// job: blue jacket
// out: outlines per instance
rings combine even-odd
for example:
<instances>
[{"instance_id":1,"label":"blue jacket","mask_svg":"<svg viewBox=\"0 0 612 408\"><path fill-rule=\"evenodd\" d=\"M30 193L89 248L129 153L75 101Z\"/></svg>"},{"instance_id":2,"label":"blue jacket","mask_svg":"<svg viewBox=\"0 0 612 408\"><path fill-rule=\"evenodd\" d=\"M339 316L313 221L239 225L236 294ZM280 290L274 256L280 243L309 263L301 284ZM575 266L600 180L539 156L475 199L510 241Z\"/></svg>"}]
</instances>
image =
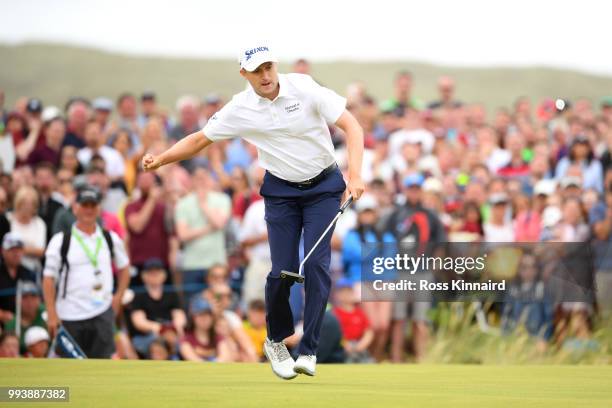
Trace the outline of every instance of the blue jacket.
<instances>
[{"instance_id":1,"label":"blue jacket","mask_svg":"<svg viewBox=\"0 0 612 408\"><path fill-rule=\"evenodd\" d=\"M385 281L393 281L396 277L396 270L386 271L379 275L372 272L374 258L381 257L387 257L394 258L396 253L396 248L395 239L391 233L387 232L381 235L377 235L373 230L366 230L363 235L363 241L357 229L353 229L347 233L344 239L342 251L345 275L354 282L381 279ZM376 244L379 240L381 236L383 245L370 245ZM362 252L370 252L363 255Z\"/></svg>"}]
</instances>

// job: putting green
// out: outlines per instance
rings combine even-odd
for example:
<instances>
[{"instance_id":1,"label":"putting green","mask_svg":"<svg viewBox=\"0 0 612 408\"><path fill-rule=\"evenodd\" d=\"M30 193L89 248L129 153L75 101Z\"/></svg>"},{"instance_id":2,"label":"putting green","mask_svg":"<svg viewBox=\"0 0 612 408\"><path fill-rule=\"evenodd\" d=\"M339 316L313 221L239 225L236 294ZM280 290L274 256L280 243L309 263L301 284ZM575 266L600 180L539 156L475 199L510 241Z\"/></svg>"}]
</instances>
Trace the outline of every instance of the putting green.
<instances>
[{"instance_id":1,"label":"putting green","mask_svg":"<svg viewBox=\"0 0 612 408\"><path fill-rule=\"evenodd\" d=\"M0 364L0 386L70 386L70 405L92 407L150 407L157 406L180 407L281 407L285 408L306 407L420 407L495 407L555 407L612 407L612 366L490 366L466 365L318 365L317 377L300 376L290 382L275 378L267 364L224 364L206 363L135 361L1 359ZM61 407L62 403L35 403L36 407L50 406ZM24 403L11 404L22 407Z\"/></svg>"}]
</instances>

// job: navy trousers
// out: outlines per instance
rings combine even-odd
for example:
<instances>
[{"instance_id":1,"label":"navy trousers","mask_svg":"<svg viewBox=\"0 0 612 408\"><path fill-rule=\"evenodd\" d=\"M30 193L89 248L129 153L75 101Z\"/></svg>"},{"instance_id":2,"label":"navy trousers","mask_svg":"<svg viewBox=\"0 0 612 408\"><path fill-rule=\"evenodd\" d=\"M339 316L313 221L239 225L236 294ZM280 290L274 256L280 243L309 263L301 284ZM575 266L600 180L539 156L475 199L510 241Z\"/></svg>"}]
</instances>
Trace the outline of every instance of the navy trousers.
<instances>
[{"instance_id":1,"label":"navy trousers","mask_svg":"<svg viewBox=\"0 0 612 408\"><path fill-rule=\"evenodd\" d=\"M298 273L299 263L299 245L302 231L304 235L304 254L308 253L338 211L342 194L346 188L341 172L338 169L328 175L315 186L308 189L299 189L288 185L282 180L267 172L260 193L264 198L266 219L272 262L272 269L267 278L265 291L266 315L268 337L276 343L294 334L294 323L289 301L290 289L292 281L280 278L280 271L285 270ZM321 326L330 291L331 281L329 270L331 254L331 229L304 265L305 286L304 331L298 352L307 355L316 355Z\"/></svg>"}]
</instances>

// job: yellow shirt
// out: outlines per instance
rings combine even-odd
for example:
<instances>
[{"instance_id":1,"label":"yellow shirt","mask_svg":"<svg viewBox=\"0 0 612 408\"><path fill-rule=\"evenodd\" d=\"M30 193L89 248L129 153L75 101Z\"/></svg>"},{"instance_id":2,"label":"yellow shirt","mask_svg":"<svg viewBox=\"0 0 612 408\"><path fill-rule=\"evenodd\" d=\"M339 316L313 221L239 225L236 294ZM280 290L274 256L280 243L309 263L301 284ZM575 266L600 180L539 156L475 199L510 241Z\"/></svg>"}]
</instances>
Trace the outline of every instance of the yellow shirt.
<instances>
[{"instance_id":1,"label":"yellow shirt","mask_svg":"<svg viewBox=\"0 0 612 408\"><path fill-rule=\"evenodd\" d=\"M267 331L265 326L261 328L257 329L251 326L250 322L244 322L244 327L245 331L251 340L255 347L256 352L259 358L263 358L264 354L263 353L263 345L267 336Z\"/></svg>"}]
</instances>

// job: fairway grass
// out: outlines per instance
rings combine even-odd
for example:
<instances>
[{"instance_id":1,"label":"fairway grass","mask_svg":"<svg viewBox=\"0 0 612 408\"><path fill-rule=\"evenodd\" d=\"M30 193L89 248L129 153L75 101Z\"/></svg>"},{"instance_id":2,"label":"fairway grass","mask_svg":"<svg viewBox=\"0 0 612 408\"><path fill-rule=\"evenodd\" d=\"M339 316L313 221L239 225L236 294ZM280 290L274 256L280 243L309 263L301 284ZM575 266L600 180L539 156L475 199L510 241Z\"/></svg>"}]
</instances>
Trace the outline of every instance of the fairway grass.
<instances>
[{"instance_id":1,"label":"fairway grass","mask_svg":"<svg viewBox=\"0 0 612 408\"><path fill-rule=\"evenodd\" d=\"M275 378L267 364L231 364L137 361L0 359L0 386L70 386L70 406L89 407L151 407L156 406L179 407L314 407L492 407L496 408L509 407L612 407L612 366L551 366L436 365L318 365L316 377L299 376L290 382ZM36 407L50 406L59 408L64 403L35 403ZM24 407L25 403L3 404Z\"/></svg>"}]
</instances>

